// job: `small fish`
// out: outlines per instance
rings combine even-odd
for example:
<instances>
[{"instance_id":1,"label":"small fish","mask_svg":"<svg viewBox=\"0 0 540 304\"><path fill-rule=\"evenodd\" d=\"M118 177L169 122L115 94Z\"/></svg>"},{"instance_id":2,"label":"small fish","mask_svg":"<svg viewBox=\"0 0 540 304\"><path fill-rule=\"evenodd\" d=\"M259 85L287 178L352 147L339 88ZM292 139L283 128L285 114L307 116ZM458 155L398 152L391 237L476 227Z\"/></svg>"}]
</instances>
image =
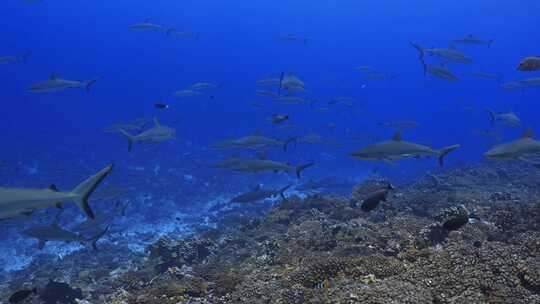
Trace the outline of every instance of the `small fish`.
<instances>
[{"instance_id":1,"label":"small fish","mask_svg":"<svg viewBox=\"0 0 540 304\"><path fill-rule=\"evenodd\" d=\"M164 103L158 102L154 104L154 107L158 109L168 109L169 107L169 105Z\"/></svg>"},{"instance_id":2,"label":"small fish","mask_svg":"<svg viewBox=\"0 0 540 304\"><path fill-rule=\"evenodd\" d=\"M518 71L536 71L540 70L540 56L529 56L531 57L527 57L520 62L517 68Z\"/></svg>"},{"instance_id":3,"label":"small fish","mask_svg":"<svg viewBox=\"0 0 540 304\"><path fill-rule=\"evenodd\" d=\"M362 201L360 206L362 211L368 212L373 210L379 205L381 201L386 201L389 191L394 190L394 188L389 182L387 186L385 189L378 190L370 194L364 199Z\"/></svg>"},{"instance_id":4,"label":"small fish","mask_svg":"<svg viewBox=\"0 0 540 304\"><path fill-rule=\"evenodd\" d=\"M23 301L33 294L37 294L38 293L37 288L32 288L34 289L26 290L20 290L12 294L9 299L9 303L19 303Z\"/></svg>"},{"instance_id":5,"label":"small fish","mask_svg":"<svg viewBox=\"0 0 540 304\"><path fill-rule=\"evenodd\" d=\"M285 114L274 114L271 119L272 123L275 124L279 124L283 122L288 120L289 119L289 115Z\"/></svg>"},{"instance_id":6,"label":"small fish","mask_svg":"<svg viewBox=\"0 0 540 304\"><path fill-rule=\"evenodd\" d=\"M481 39L472 35L473 34L470 34L463 37L452 40L453 43L465 44L480 45L486 45L491 48L491 44L495 41L493 40L487 40Z\"/></svg>"}]
</instances>

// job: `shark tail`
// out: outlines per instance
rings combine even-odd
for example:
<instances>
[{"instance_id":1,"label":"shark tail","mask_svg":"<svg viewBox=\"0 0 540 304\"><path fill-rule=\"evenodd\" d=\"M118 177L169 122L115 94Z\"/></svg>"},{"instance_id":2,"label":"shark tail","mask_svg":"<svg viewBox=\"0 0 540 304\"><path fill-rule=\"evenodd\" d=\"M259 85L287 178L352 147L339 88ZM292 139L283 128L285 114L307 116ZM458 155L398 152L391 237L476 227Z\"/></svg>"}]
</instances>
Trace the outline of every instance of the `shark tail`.
<instances>
[{"instance_id":1,"label":"shark tail","mask_svg":"<svg viewBox=\"0 0 540 304\"><path fill-rule=\"evenodd\" d=\"M101 78L95 78L95 79L87 81L85 85L85 88L86 92L90 92L91 86L92 86Z\"/></svg>"},{"instance_id":2,"label":"shark tail","mask_svg":"<svg viewBox=\"0 0 540 304\"><path fill-rule=\"evenodd\" d=\"M488 41L488 47L489 49L494 41L493 39L489 40Z\"/></svg>"},{"instance_id":3,"label":"shark tail","mask_svg":"<svg viewBox=\"0 0 540 304\"><path fill-rule=\"evenodd\" d=\"M130 134L126 131L122 129L119 129L120 133L124 135L128 141L128 152L131 152L133 144L134 138L134 136Z\"/></svg>"},{"instance_id":4,"label":"shark tail","mask_svg":"<svg viewBox=\"0 0 540 304\"><path fill-rule=\"evenodd\" d=\"M495 123L496 119L496 112L488 108L486 108L485 111L490 115L490 119L491 123Z\"/></svg>"},{"instance_id":5,"label":"shark tail","mask_svg":"<svg viewBox=\"0 0 540 304\"><path fill-rule=\"evenodd\" d=\"M281 92L283 85L284 72L281 72L280 76L279 83L278 95L281 95Z\"/></svg>"},{"instance_id":6,"label":"shark tail","mask_svg":"<svg viewBox=\"0 0 540 304\"><path fill-rule=\"evenodd\" d=\"M294 142L296 147L298 141L298 137L296 136L294 136L289 138L284 142L283 149L285 151L287 151L288 147L289 144Z\"/></svg>"},{"instance_id":7,"label":"shark tail","mask_svg":"<svg viewBox=\"0 0 540 304\"><path fill-rule=\"evenodd\" d=\"M286 198L284 194L285 192L286 191L293 185L291 184L288 185L279 190L279 195L280 193L281 198L285 200Z\"/></svg>"},{"instance_id":8,"label":"shark tail","mask_svg":"<svg viewBox=\"0 0 540 304\"><path fill-rule=\"evenodd\" d=\"M420 60L423 60L425 55L425 52L423 47L413 42L410 42L411 46L412 46L419 51L420 54L419 57Z\"/></svg>"},{"instance_id":9,"label":"shark tail","mask_svg":"<svg viewBox=\"0 0 540 304\"><path fill-rule=\"evenodd\" d=\"M451 152L459 148L460 146L461 145L458 144L454 145L446 147L443 148L438 151L438 162L441 167L445 166L444 165L444 158Z\"/></svg>"},{"instance_id":10,"label":"shark tail","mask_svg":"<svg viewBox=\"0 0 540 304\"><path fill-rule=\"evenodd\" d=\"M110 227L106 227L104 230L99 232L94 236L87 240L87 242L93 249L94 250L98 251L97 242L108 232L109 228Z\"/></svg>"},{"instance_id":11,"label":"shark tail","mask_svg":"<svg viewBox=\"0 0 540 304\"><path fill-rule=\"evenodd\" d=\"M309 162L311 163L305 163L307 164L300 165L296 167L296 174L297 178L301 179L301 172L306 169L316 164L313 162Z\"/></svg>"},{"instance_id":12,"label":"shark tail","mask_svg":"<svg viewBox=\"0 0 540 304\"><path fill-rule=\"evenodd\" d=\"M175 28L169 28L165 30L166 35L170 37L176 30Z\"/></svg>"},{"instance_id":13,"label":"shark tail","mask_svg":"<svg viewBox=\"0 0 540 304\"><path fill-rule=\"evenodd\" d=\"M25 53L18 57L18 60L22 63L26 63L31 54L31 52L29 51Z\"/></svg>"},{"instance_id":14,"label":"shark tail","mask_svg":"<svg viewBox=\"0 0 540 304\"><path fill-rule=\"evenodd\" d=\"M112 164L107 166L103 169L97 173L81 183L71 192L76 195L75 202L77 205L89 218L94 219L95 217L93 212L89 205L88 200L90 196L98 186L112 170L113 166Z\"/></svg>"}]
</instances>

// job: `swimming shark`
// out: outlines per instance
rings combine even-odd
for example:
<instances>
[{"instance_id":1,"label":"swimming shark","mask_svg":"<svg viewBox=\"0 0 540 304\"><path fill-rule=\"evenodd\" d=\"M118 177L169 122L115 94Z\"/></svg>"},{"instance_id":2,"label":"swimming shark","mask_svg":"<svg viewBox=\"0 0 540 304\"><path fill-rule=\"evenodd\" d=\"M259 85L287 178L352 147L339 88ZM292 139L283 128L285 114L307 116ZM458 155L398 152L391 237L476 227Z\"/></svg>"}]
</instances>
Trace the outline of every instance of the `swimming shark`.
<instances>
[{"instance_id":1,"label":"swimming shark","mask_svg":"<svg viewBox=\"0 0 540 304\"><path fill-rule=\"evenodd\" d=\"M28 215L37 210L55 206L60 207L62 202L71 201L75 203L81 211L85 213L88 218L94 218L94 214L88 203L89 197L111 171L113 166L109 165L100 171L87 179L74 188L71 192L61 192L56 190L56 187L51 187L47 189L13 188L0 188L0 219L6 219L25 214Z\"/></svg>"},{"instance_id":2,"label":"swimming shark","mask_svg":"<svg viewBox=\"0 0 540 304\"><path fill-rule=\"evenodd\" d=\"M472 63L472 59L468 57L460 51L452 47L446 48L425 48L413 42L409 43L416 49L420 52L420 60L423 60L426 54L438 57L448 62L459 63L464 64L468 64Z\"/></svg>"},{"instance_id":3,"label":"swimming shark","mask_svg":"<svg viewBox=\"0 0 540 304\"><path fill-rule=\"evenodd\" d=\"M409 142L403 141L400 130L393 135L392 139L368 145L356 151L349 154L350 156L358 159L367 160L384 161L389 163L393 163L393 161L411 158L418 158L422 156L430 156L434 155L438 156L438 162L441 167L444 163L444 157L461 146L458 144L446 147L439 150L435 150L427 146Z\"/></svg>"},{"instance_id":4,"label":"swimming shark","mask_svg":"<svg viewBox=\"0 0 540 304\"><path fill-rule=\"evenodd\" d=\"M134 142L140 142L157 143L169 140L174 139L177 131L173 128L161 125L157 118L154 118L154 126L151 128L143 132L136 135L133 135L122 129L118 130L128 139L128 151L132 151L132 146Z\"/></svg>"},{"instance_id":5,"label":"swimming shark","mask_svg":"<svg viewBox=\"0 0 540 304\"><path fill-rule=\"evenodd\" d=\"M512 111L504 113L498 113L486 107L485 111L490 115L490 119L492 123L500 122L504 124L508 125L512 127L516 127L520 125L521 121L517 115Z\"/></svg>"},{"instance_id":6,"label":"swimming shark","mask_svg":"<svg viewBox=\"0 0 540 304\"><path fill-rule=\"evenodd\" d=\"M525 131L523 135L519 139L506 143L504 143L493 148L485 153L484 156L489 159L494 159L505 160L503 159L523 160L529 162L526 158L532 156L540 156L540 141L533 139L534 133L531 129Z\"/></svg>"},{"instance_id":7,"label":"swimming shark","mask_svg":"<svg viewBox=\"0 0 540 304\"><path fill-rule=\"evenodd\" d=\"M49 226L30 228L23 231L22 230L22 234L30 237L38 239L38 247L40 250L44 248L45 244L50 241L65 242L78 242L82 244L89 245L95 250L97 250L97 241L104 236L108 232L108 227L93 236L87 239L83 235L72 232L64 229L59 226L57 219Z\"/></svg>"},{"instance_id":8,"label":"swimming shark","mask_svg":"<svg viewBox=\"0 0 540 304\"><path fill-rule=\"evenodd\" d=\"M142 22L141 22L129 25L128 28L134 30L150 30L165 31L164 27L158 24L153 23L149 20L151 19L146 19Z\"/></svg>"},{"instance_id":9,"label":"swimming shark","mask_svg":"<svg viewBox=\"0 0 540 304\"><path fill-rule=\"evenodd\" d=\"M257 173L267 171L272 171L276 172L280 171L291 172L295 172L297 177L297 178L301 178L301 172L306 169L314 165L314 163L309 163L297 166L293 166L289 164L271 160L261 159L248 159L232 158L215 166L216 167L238 172L242 172Z\"/></svg>"},{"instance_id":10,"label":"swimming shark","mask_svg":"<svg viewBox=\"0 0 540 304\"><path fill-rule=\"evenodd\" d=\"M277 195L280 195L282 199L285 199L284 193L287 189L291 187L291 184L290 184L280 189L263 189L259 185L250 191L235 197L231 199L231 203L251 203L261 201L265 199L273 197Z\"/></svg>"},{"instance_id":11,"label":"swimming shark","mask_svg":"<svg viewBox=\"0 0 540 304\"><path fill-rule=\"evenodd\" d=\"M99 78L91 79L93 80L81 81L63 79L59 78L57 74L52 74L47 80L41 81L30 86L28 89L29 92L37 93L48 92L55 92L62 91L68 89L82 88L89 92L92 85L96 83Z\"/></svg>"},{"instance_id":12,"label":"swimming shark","mask_svg":"<svg viewBox=\"0 0 540 304\"><path fill-rule=\"evenodd\" d=\"M274 147L282 147L286 151L289 144L297 139L296 137L292 137L284 141L282 141L255 134L231 140L227 140L213 145L213 147L218 148L231 148L254 149L256 150Z\"/></svg>"},{"instance_id":13,"label":"swimming shark","mask_svg":"<svg viewBox=\"0 0 540 304\"><path fill-rule=\"evenodd\" d=\"M11 56L0 56L0 64L17 63L25 63L31 54L30 52L27 52L21 55Z\"/></svg>"},{"instance_id":14,"label":"swimming shark","mask_svg":"<svg viewBox=\"0 0 540 304\"><path fill-rule=\"evenodd\" d=\"M475 36L471 34L452 40L453 43L467 44L474 45L486 45L491 48L491 44L495 41L491 39L489 40L482 39Z\"/></svg>"}]
</instances>

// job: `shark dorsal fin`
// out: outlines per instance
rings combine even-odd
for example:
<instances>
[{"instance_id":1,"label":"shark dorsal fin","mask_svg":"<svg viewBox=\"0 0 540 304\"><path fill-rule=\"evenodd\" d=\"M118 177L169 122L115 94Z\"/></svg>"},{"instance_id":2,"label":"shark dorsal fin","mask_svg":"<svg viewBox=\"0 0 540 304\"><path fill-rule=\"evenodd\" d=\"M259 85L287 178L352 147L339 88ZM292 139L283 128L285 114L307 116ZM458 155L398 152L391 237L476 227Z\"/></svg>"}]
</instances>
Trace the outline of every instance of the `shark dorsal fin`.
<instances>
[{"instance_id":1,"label":"shark dorsal fin","mask_svg":"<svg viewBox=\"0 0 540 304\"><path fill-rule=\"evenodd\" d=\"M261 185L259 184L258 184L252 187L253 192L254 191L257 191L261 189Z\"/></svg>"},{"instance_id":2,"label":"shark dorsal fin","mask_svg":"<svg viewBox=\"0 0 540 304\"><path fill-rule=\"evenodd\" d=\"M49 77L50 80L54 80L58 79L58 74L54 73L52 73Z\"/></svg>"},{"instance_id":3,"label":"shark dorsal fin","mask_svg":"<svg viewBox=\"0 0 540 304\"><path fill-rule=\"evenodd\" d=\"M253 135L256 136L262 136L262 131L259 129L255 130L255 131Z\"/></svg>"},{"instance_id":4,"label":"shark dorsal fin","mask_svg":"<svg viewBox=\"0 0 540 304\"><path fill-rule=\"evenodd\" d=\"M154 123L156 126L160 126L160 123L158 119L156 118L158 117L154 117L153 119Z\"/></svg>"},{"instance_id":5,"label":"shark dorsal fin","mask_svg":"<svg viewBox=\"0 0 540 304\"><path fill-rule=\"evenodd\" d=\"M448 48L452 50L455 50L456 49L455 45L451 44L450 44Z\"/></svg>"},{"instance_id":6,"label":"shark dorsal fin","mask_svg":"<svg viewBox=\"0 0 540 304\"><path fill-rule=\"evenodd\" d=\"M522 135L522 138L532 138L534 136L534 132L532 128L527 128L529 129L526 129Z\"/></svg>"},{"instance_id":7,"label":"shark dorsal fin","mask_svg":"<svg viewBox=\"0 0 540 304\"><path fill-rule=\"evenodd\" d=\"M397 141L402 141L402 136L401 131L396 131L392 138L392 140Z\"/></svg>"},{"instance_id":8,"label":"shark dorsal fin","mask_svg":"<svg viewBox=\"0 0 540 304\"><path fill-rule=\"evenodd\" d=\"M55 184L51 184L48 188L50 190L55 192L59 192L59 191L56 185Z\"/></svg>"}]
</instances>

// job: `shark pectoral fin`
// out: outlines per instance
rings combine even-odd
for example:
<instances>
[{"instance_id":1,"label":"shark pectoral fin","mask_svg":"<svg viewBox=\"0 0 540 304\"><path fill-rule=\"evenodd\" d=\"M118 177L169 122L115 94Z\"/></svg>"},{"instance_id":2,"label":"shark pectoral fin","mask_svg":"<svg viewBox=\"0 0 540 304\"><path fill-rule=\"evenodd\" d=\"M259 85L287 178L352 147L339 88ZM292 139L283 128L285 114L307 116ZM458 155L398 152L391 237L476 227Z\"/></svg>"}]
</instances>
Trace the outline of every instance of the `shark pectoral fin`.
<instances>
[{"instance_id":1,"label":"shark pectoral fin","mask_svg":"<svg viewBox=\"0 0 540 304\"><path fill-rule=\"evenodd\" d=\"M389 165L395 165L395 164L392 160L387 158L384 158L380 160L382 161Z\"/></svg>"},{"instance_id":2,"label":"shark pectoral fin","mask_svg":"<svg viewBox=\"0 0 540 304\"><path fill-rule=\"evenodd\" d=\"M38 240L38 249L41 250L43 249L46 243L46 240Z\"/></svg>"},{"instance_id":3,"label":"shark pectoral fin","mask_svg":"<svg viewBox=\"0 0 540 304\"><path fill-rule=\"evenodd\" d=\"M32 210L30 211L22 212L21 214L27 217L30 217L34 212L34 210Z\"/></svg>"},{"instance_id":4,"label":"shark pectoral fin","mask_svg":"<svg viewBox=\"0 0 540 304\"><path fill-rule=\"evenodd\" d=\"M107 226L103 231L99 232L94 236L87 240L90 244L92 246L93 250L98 250L97 243L108 231L109 230L109 226Z\"/></svg>"}]
</instances>

